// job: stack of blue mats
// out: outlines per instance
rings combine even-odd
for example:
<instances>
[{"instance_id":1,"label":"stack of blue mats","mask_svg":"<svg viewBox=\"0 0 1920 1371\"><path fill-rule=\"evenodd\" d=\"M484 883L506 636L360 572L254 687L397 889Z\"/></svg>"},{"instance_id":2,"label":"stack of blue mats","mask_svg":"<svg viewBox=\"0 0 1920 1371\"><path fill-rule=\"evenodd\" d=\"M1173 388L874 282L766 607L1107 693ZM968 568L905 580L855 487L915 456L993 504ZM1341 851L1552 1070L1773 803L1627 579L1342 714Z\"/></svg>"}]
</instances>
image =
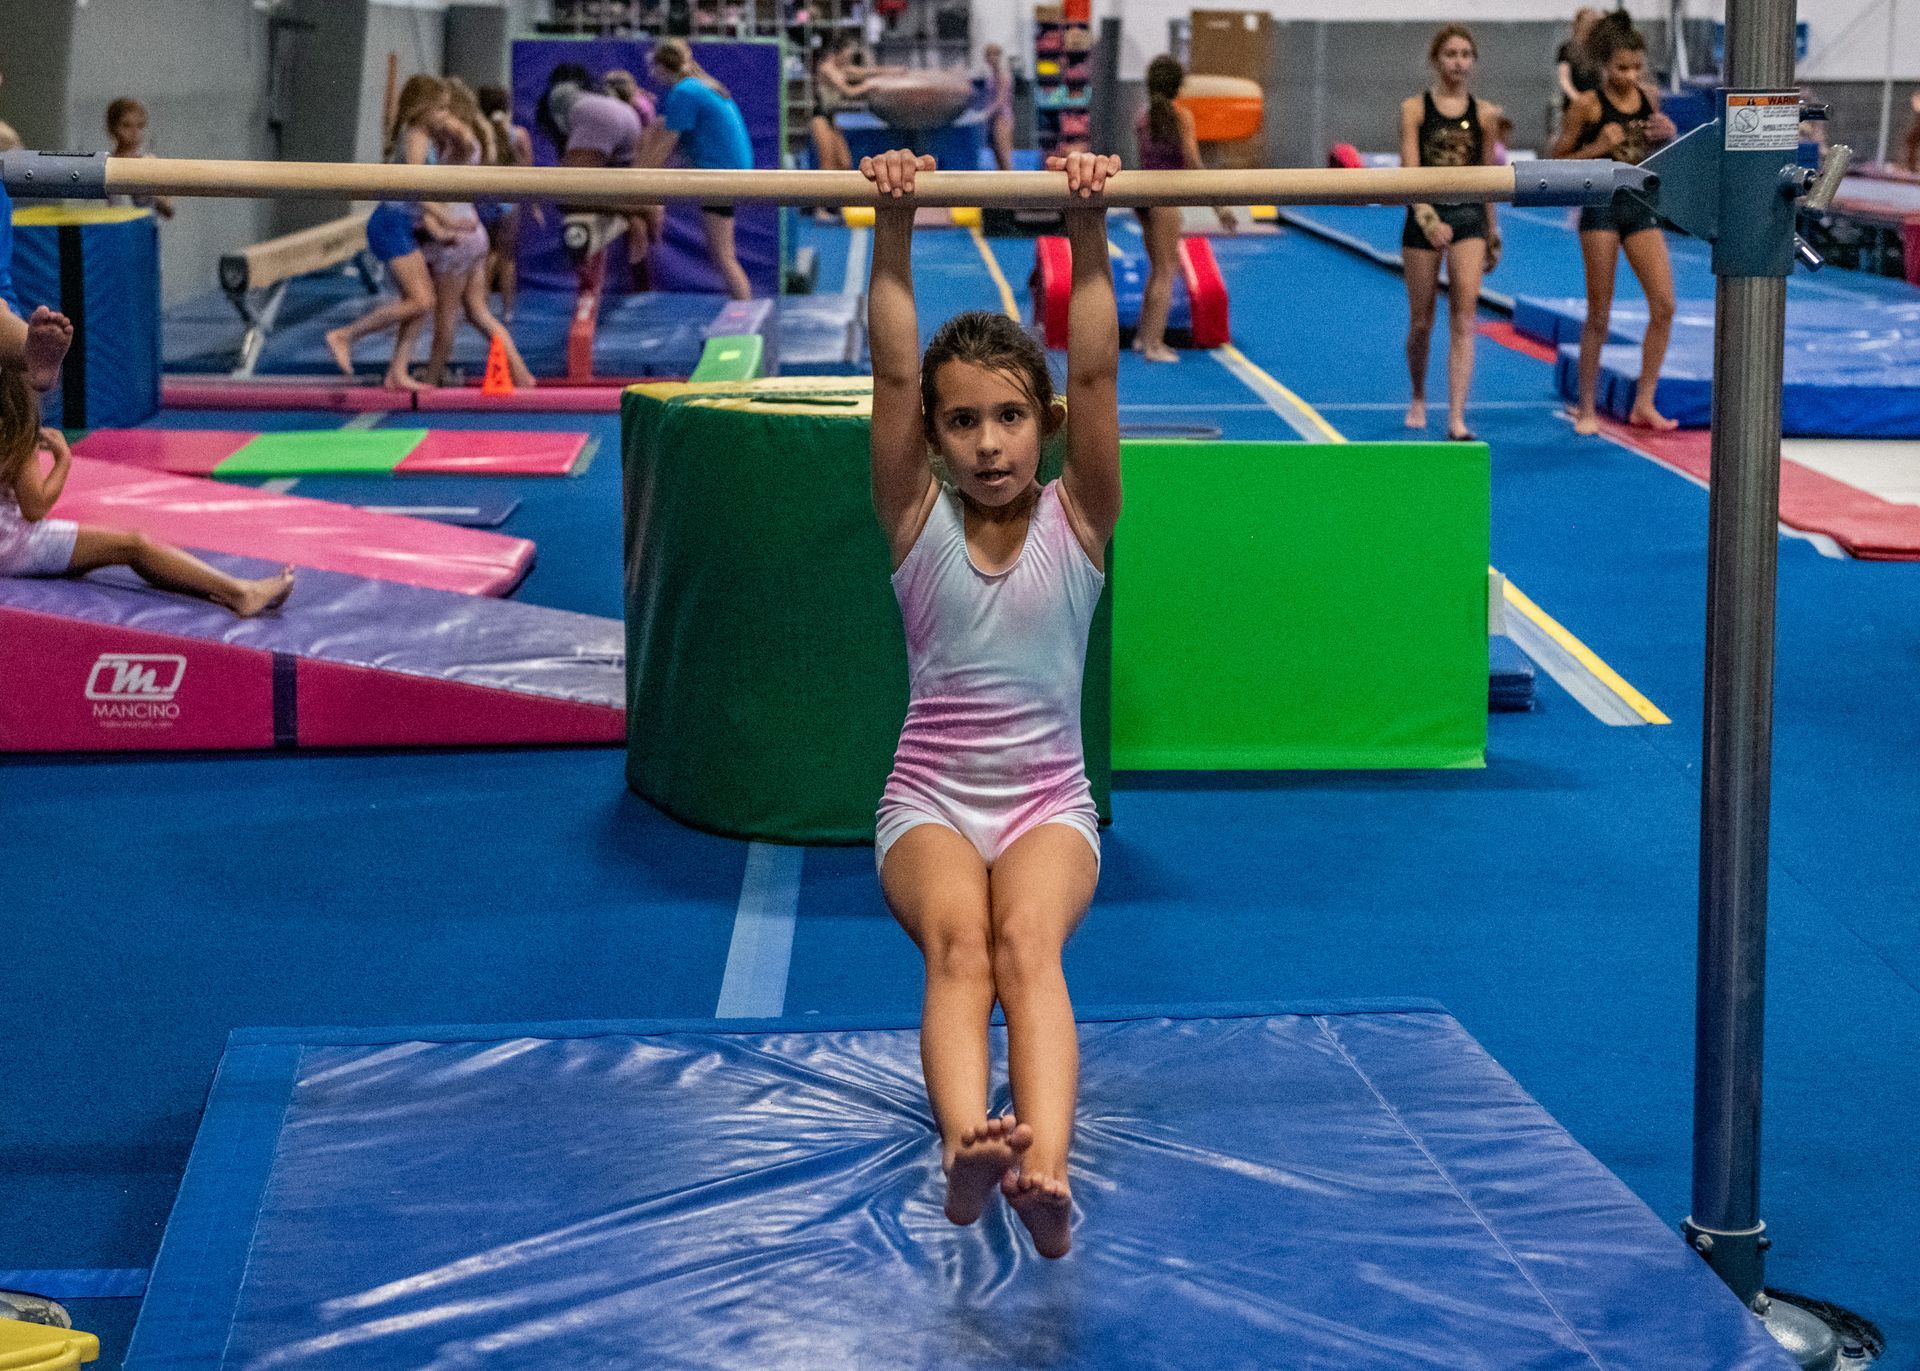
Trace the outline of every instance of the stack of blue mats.
<instances>
[{"instance_id":1,"label":"stack of blue mats","mask_svg":"<svg viewBox=\"0 0 1920 1371\"><path fill-rule=\"evenodd\" d=\"M1897 297L1863 293L1846 298L1789 298L1781 429L1788 436L1920 438L1920 292ZM1679 300L1670 346L1656 392L1656 406L1685 427L1705 427L1710 423L1713 355L1713 301ZM1612 307L1608 345L1602 349L1597 403L1603 412L1625 421L1633 403L1647 314L1644 302L1622 300ZM1521 297L1515 301L1514 325L1521 334L1557 347L1556 384L1569 401L1577 395L1578 342L1585 315L1584 299Z\"/></svg>"},{"instance_id":2,"label":"stack of blue mats","mask_svg":"<svg viewBox=\"0 0 1920 1371\"><path fill-rule=\"evenodd\" d=\"M1489 639L1489 710L1496 712L1531 711L1535 700L1535 668L1533 663L1511 638L1496 634Z\"/></svg>"}]
</instances>

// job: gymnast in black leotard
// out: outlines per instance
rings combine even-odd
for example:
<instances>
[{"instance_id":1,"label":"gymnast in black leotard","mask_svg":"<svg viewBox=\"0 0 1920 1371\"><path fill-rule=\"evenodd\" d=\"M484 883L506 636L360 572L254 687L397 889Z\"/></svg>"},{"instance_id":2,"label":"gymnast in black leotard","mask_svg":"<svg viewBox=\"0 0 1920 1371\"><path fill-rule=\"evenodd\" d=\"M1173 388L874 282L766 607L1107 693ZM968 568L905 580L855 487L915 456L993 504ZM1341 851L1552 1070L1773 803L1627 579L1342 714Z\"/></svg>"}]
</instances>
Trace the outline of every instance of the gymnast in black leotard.
<instances>
[{"instance_id":1,"label":"gymnast in black leotard","mask_svg":"<svg viewBox=\"0 0 1920 1371\"><path fill-rule=\"evenodd\" d=\"M1477 305L1482 275L1497 262L1500 243L1492 204L1412 205L1407 212L1401 243L1410 312L1406 349L1412 396L1404 422L1415 430L1426 426L1425 385L1441 263L1444 257L1449 274L1448 437L1459 441L1473 438L1464 416L1473 367ZM1428 52L1437 79L1428 90L1401 103L1402 164L1429 167L1461 167L1491 164L1496 140L1492 132L1501 117L1498 107L1475 98L1467 87L1478 52L1472 34L1463 25L1447 24L1435 34Z\"/></svg>"},{"instance_id":2,"label":"gymnast in black leotard","mask_svg":"<svg viewBox=\"0 0 1920 1371\"><path fill-rule=\"evenodd\" d=\"M1641 202L1622 194L1612 205L1583 208L1578 221L1587 286L1587 309L1580 349L1575 427L1580 434L1597 434L1596 391L1601 348L1608 338L1617 255L1623 250L1646 296L1649 312L1631 424L1666 431L1677 426L1654 407L1657 382L1670 334L1675 302L1671 266L1665 238L1652 211ZM1594 28L1588 45L1600 75L1597 88L1580 94L1570 105L1553 157L1607 159L1638 164L1658 145L1675 137L1674 125L1659 109L1658 97L1645 78L1645 43L1622 11L1605 16Z\"/></svg>"}]
</instances>

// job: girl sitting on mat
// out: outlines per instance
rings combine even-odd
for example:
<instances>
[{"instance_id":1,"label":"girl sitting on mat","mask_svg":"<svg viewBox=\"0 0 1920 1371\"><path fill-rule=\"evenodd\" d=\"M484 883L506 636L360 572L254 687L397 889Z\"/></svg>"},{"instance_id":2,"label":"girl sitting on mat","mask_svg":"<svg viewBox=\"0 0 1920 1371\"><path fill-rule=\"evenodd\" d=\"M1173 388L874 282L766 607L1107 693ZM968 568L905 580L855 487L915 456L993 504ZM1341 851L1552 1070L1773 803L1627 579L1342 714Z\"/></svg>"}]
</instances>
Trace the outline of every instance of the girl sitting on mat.
<instances>
[{"instance_id":1,"label":"girl sitting on mat","mask_svg":"<svg viewBox=\"0 0 1920 1371\"><path fill-rule=\"evenodd\" d=\"M1444 257L1449 274L1448 438L1472 441L1464 414L1472 375L1481 277L1498 261L1500 242L1492 204L1420 205L1407 209L1401 244L1410 313L1406 347L1412 397L1404 421L1407 428L1424 429L1427 421L1425 389L1441 262ZM1429 45L1429 60L1437 79L1427 91L1403 101L1400 112L1402 165L1424 167L1460 167L1496 164L1500 109L1476 99L1467 88L1478 52L1470 30L1457 23L1441 27Z\"/></svg>"},{"instance_id":2,"label":"girl sitting on mat","mask_svg":"<svg viewBox=\"0 0 1920 1371\"><path fill-rule=\"evenodd\" d=\"M421 324L435 306L435 286L422 250L423 243L449 240L455 237L443 206L429 203L381 202L370 217L366 228L369 251L386 265L399 296L375 307L349 325L327 331L324 342L342 373L353 376L352 346L358 338L387 329L395 330L394 348L384 379L389 388L417 390L423 386L411 376L412 351ZM447 117L448 97L445 83L432 75L416 74L400 90L386 148L387 161L421 165L436 161L435 132Z\"/></svg>"},{"instance_id":3,"label":"girl sitting on mat","mask_svg":"<svg viewBox=\"0 0 1920 1371\"><path fill-rule=\"evenodd\" d=\"M654 81L666 92L661 103L661 119L644 131L635 165L650 168L663 167L677 149L696 168L739 170L753 167L753 150L744 119L725 87L701 69L686 44L678 39L663 39L653 49L650 66ZM730 202L701 205L701 220L708 256L731 299L751 299L751 284L735 253L734 207Z\"/></svg>"},{"instance_id":4,"label":"girl sitting on mat","mask_svg":"<svg viewBox=\"0 0 1920 1371\"><path fill-rule=\"evenodd\" d=\"M1635 426L1669 431L1678 425L1658 412L1654 403L1659 373L1667 349L1675 306L1671 267L1666 241L1654 214L1641 202L1623 195L1609 205L1583 208L1579 216L1579 235L1587 283L1587 311L1580 345L1575 430L1582 435L1597 434L1596 391L1601 349L1608 338L1617 258L1622 249L1641 286L1649 307L1639 377L1629 421ZM1658 97L1645 79L1645 42L1622 11L1599 20L1588 42L1600 78L1596 88L1582 93L1571 103L1552 157L1609 159L1637 165L1658 145L1675 137L1675 125L1659 110Z\"/></svg>"},{"instance_id":5,"label":"girl sitting on mat","mask_svg":"<svg viewBox=\"0 0 1920 1371\"><path fill-rule=\"evenodd\" d=\"M490 245L483 214L487 206L453 203L442 207L450 238L425 244L423 251L435 289L432 342L424 380L428 386L443 385L461 313L492 344L500 344L515 386L529 389L536 384L509 332L490 311L487 284L487 259ZM441 163L476 165L495 161L491 125L482 114L471 89L457 77L448 79L448 114L436 122L433 130L437 158Z\"/></svg>"},{"instance_id":6,"label":"girl sitting on mat","mask_svg":"<svg viewBox=\"0 0 1920 1371\"><path fill-rule=\"evenodd\" d=\"M876 858L885 899L926 960L920 1056L940 1136L949 1220L972 1224L999 1189L1027 1226L1041 1255L1058 1258L1070 1248L1069 1153L1078 1077L1077 1037L1061 953L1093 897L1100 863L1097 820L1082 755L1080 698L1089 625L1104 584L1104 555L1121 508L1117 403L1118 322L1103 208L1067 211L1074 262L1066 407L1056 399L1044 352L1013 318L973 311L946 321L921 355L910 262L915 173L933 170L934 159L899 150L860 163L883 197L874 232L868 315L874 379L870 478L906 632L912 698L876 821ZM988 1024L996 999L1006 1013L1014 1116L988 1118ZM1118 158L1077 153L1048 161L1074 193L1095 194L1118 168ZM1064 475L1043 485L1037 479L1042 443L1065 424Z\"/></svg>"},{"instance_id":7,"label":"girl sitting on mat","mask_svg":"<svg viewBox=\"0 0 1920 1371\"><path fill-rule=\"evenodd\" d=\"M1175 103L1185 79L1184 68L1174 56L1160 55L1148 65L1145 82L1149 103L1134 122L1139 165L1142 170L1198 169L1202 166L1192 113ZM1138 208L1150 268L1131 348L1150 362L1177 362L1180 356L1164 342L1184 215L1181 208L1158 206ZM1232 231L1237 225L1232 211L1223 207L1215 211L1223 228Z\"/></svg>"},{"instance_id":8,"label":"girl sitting on mat","mask_svg":"<svg viewBox=\"0 0 1920 1371\"><path fill-rule=\"evenodd\" d=\"M48 517L65 486L72 456L60 431L41 427L38 400L23 371L0 367L0 575L19 577L77 576L108 566L128 566L153 587L207 598L242 617L255 616L284 602L291 590L294 570L289 565L273 576L253 580L235 578L174 547L159 543L136 531L101 527ZM52 464L42 469L41 452L49 453Z\"/></svg>"}]
</instances>

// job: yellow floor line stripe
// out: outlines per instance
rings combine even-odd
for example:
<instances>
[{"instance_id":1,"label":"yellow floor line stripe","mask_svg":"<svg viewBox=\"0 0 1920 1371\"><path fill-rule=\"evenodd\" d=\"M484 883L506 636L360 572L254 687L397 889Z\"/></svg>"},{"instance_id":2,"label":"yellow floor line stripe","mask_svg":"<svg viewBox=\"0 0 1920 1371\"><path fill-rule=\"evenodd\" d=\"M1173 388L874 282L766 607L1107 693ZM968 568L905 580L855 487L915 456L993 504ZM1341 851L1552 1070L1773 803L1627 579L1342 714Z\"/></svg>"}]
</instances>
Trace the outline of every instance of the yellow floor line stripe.
<instances>
[{"instance_id":1,"label":"yellow floor line stripe","mask_svg":"<svg viewBox=\"0 0 1920 1371\"><path fill-rule=\"evenodd\" d=\"M1668 724L1672 721L1661 710L1610 667L1589 648L1543 610L1507 579L1503 584L1506 602L1528 618L1605 685L1642 719L1651 724Z\"/></svg>"},{"instance_id":2,"label":"yellow floor line stripe","mask_svg":"<svg viewBox=\"0 0 1920 1371\"><path fill-rule=\"evenodd\" d=\"M1330 442L1343 443L1350 441L1310 405L1245 356L1234 344L1226 343L1216 350L1253 374L1282 398L1287 404L1295 409Z\"/></svg>"},{"instance_id":3,"label":"yellow floor line stripe","mask_svg":"<svg viewBox=\"0 0 1920 1371\"><path fill-rule=\"evenodd\" d=\"M974 226L969 228L970 234L1000 295L1003 310L1007 316L1017 322L1021 320L1017 299L1011 286L997 261L981 228Z\"/></svg>"}]
</instances>

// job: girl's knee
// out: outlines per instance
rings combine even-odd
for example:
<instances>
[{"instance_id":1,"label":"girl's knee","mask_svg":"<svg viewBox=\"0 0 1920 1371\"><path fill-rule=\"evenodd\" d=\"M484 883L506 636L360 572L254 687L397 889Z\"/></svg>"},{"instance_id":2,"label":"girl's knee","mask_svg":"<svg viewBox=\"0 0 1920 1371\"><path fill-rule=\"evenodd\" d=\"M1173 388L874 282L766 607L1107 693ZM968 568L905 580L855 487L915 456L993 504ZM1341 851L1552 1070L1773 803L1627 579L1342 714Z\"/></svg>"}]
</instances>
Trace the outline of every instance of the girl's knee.
<instances>
[{"instance_id":1,"label":"girl's knee","mask_svg":"<svg viewBox=\"0 0 1920 1371\"><path fill-rule=\"evenodd\" d=\"M924 951L928 976L932 979L973 983L990 983L993 975L993 962L986 931L958 925L940 929L928 937Z\"/></svg>"},{"instance_id":2,"label":"girl's knee","mask_svg":"<svg viewBox=\"0 0 1920 1371\"><path fill-rule=\"evenodd\" d=\"M995 984L1003 994L1012 994L1061 975L1061 942L1045 921L1035 918L1024 918L1015 913L1004 918L996 925L991 953Z\"/></svg>"},{"instance_id":3,"label":"girl's knee","mask_svg":"<svg viewBox=\"0 0 1920 1371\"><path fill-rule=\"evenodd\" d=\"M1670 324L1674 317L1676 308L1674 300L1671 295L1653 295L1648 298L1649 319L1652 324L1662 326Z\"/></svg>"}]
</instances>

